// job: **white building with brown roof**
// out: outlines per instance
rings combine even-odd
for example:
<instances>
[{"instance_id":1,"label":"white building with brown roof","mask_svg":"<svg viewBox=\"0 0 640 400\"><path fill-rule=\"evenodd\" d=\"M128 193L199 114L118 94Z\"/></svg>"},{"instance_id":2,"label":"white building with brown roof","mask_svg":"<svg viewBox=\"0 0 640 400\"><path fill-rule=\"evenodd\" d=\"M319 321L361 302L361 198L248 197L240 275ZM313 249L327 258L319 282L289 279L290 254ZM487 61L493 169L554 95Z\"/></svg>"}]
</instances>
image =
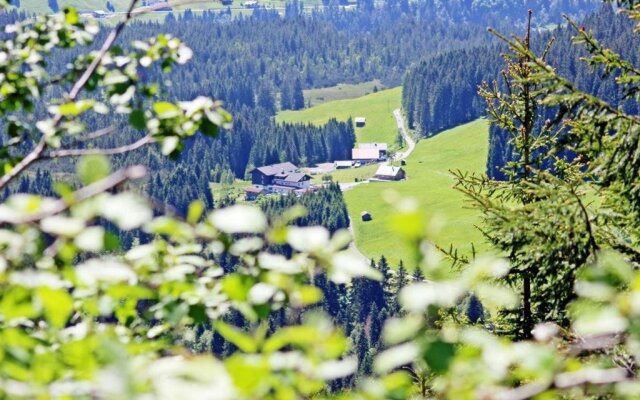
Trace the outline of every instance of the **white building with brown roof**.
<instances>
[{"instance_id":1,"label":"white building with brown roof","mask_svg":"<svg viewBox=\"0 0 640 400\"><path fill-rule=\"evenodd\" d=\"M401 180L406 178L406 174L404 170L400 167L393 166L389 165L381 165L376 172L374 177L375 179L392 181L396 181Z\"/></svg>"}]
</instances>

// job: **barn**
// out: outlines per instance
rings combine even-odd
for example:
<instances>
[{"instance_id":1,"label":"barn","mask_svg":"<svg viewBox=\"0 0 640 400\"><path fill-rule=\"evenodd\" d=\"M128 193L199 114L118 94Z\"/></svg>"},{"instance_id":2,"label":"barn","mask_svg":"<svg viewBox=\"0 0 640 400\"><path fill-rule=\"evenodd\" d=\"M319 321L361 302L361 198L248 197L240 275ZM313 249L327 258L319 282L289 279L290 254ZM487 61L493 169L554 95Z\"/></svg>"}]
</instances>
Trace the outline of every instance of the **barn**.
<instances>
[{"instance_id":1,"label":"barn","mask_svg":"<svg viewBox=\"0 0 640 400\"><path fill-rule=\"evenodd\" d=\"M374 177L375 178L381 180L393 181L397 181L402 180L406 178L406 173L401 167L397 167L389 165L383 165L378 168Z\"/></svg>"}]
</instances>

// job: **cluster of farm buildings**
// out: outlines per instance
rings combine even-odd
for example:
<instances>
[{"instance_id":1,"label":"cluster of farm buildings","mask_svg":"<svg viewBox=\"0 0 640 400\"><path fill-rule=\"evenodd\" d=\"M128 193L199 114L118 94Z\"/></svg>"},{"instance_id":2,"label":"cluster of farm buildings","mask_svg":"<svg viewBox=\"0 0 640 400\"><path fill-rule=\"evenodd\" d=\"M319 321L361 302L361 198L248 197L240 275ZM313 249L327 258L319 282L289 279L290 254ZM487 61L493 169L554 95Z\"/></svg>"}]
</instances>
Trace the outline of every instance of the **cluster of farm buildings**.
<instances>
[{"instance_id":1,"label":"cluster of farm buildings","mask_svg":"<svg viewBox=\"0 0 640 400\"><path fill-rule=\"evenodd\" d=\"M274 194L283 195L294 194L299 196L316 190L320 187L312 184L312 177L290 162L274 164L258 167L250 171L252 184L245 189L245 198L250 201L255 200L258 196ZM384 143L362 143L352 150L352 160L334 161L335 169L357 168L363 165L388 161L388 145ZM398 181L406 178L404 168L385 163L380 165L374 176L374 180L389 181ZM364 118L356 118L356 126L364 126L365 122Z\"/></svg>"},{"instance_id":2,"label":"cluster of farm buildings","mask_svg":"<svg viewBox=\"0 0 640 400\"><path fill-rule=\"evenodd\" d=\"M345 169L357 167L368 164L383 162L389 161L388 144L384 143L362 143L352 150L352 156L350 160L335 161L334 165L336 169ZM406 178L404 169L400 167L396 167L386 163L380 166L375 174L374 178L378 180L401 180ZM355 120L356 127L364 127L367 120L363 117L357 117Z\"/></svg>"}]
</instances>

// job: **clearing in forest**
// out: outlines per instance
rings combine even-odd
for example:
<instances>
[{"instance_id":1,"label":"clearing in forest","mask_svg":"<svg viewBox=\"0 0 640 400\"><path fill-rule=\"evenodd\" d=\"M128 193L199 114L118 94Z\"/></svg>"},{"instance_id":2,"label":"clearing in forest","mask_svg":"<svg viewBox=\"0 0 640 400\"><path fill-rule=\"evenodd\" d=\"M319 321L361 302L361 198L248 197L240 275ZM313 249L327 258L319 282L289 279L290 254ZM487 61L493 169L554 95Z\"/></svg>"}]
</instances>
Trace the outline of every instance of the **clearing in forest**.
<instances>
[{"instance_id":1,"label":"clearing in forest","mask_svg":"<svg viewBox=\"0 0 640 400\"><path fill-rule=\"evenodd\" d=\"M473 226L479 222L478 212L468 208L463 195L459 192L453 189L454 181L449 171L456 170L481 173L485 170L488 147L488 122L484 120L478 120L441 133L434 137L420 141L404 166L409 179L401 182L374 182L364 185L360 185L344 193L345 198L354 227L357 248L368 257L377 259L384 254L394 267L402 260L407 263L411 260L408 248L403 246L400 240L394 238L394 233L389 225L393 208L382 199L386 190L394 190L402 196L416 199L428 218L437 217L445 222L435 240L436 244L448 248L451 243L464 254L471 253L471 242L479 251L486 249L481 233ZM363 222L359 216L364 210L372 213L373 221Z\"/></svg>"},{"instance_id":2,"label":"clearing in forest","mask_svg":"<svg viewBox=\"0 0 640 400\"><path fill-rule=\"evenodd\" d=\"M384 90L354 99L338 100L328 102L302 110L294 111L284 111L277 114L276 121L281 122L288 122L309 123L321 125L334 118L340 121L345 121L350 118L366 117L366 125L362 128L356 128L356 135L358 143L371 142L389 143L390 148L394 148L398 133L397 124L392 111L400 106L401 100L401 86L392 89Z\"/></svg>"}]
</instances>

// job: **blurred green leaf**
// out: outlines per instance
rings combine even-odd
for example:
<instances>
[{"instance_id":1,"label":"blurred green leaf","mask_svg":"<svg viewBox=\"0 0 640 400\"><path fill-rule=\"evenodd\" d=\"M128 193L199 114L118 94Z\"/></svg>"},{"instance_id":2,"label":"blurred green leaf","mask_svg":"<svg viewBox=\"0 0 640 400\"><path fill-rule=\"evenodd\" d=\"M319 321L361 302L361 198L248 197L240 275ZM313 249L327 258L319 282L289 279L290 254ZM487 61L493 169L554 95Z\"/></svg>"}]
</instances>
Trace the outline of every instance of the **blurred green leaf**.
<instances>
[{"instance_id":1,"label":"blurred green leaf","mask_svg":"<svg viewBox=\"0 0 640 400\"><path fill-rule=\"evenodd\" d=\"M429 343L423 353L423 358L432 371L438 374L444 374L448 369L452 361L456 351L454 345L440 340L436 340Z\"/></svg>"},{"instance_id":2,"label":"blurred green leaf","mask_svg":"<svg viewBox=\"0 0 640 400\"><path fill-rule=\"evenodd\" d=\"M188 210L187 217L187 223L194 224L198 222L204 212L205 206L204 201L198 200L190 203Z\"/></svg>"},{"instance_id":3,"label":"blurred green leaf","mask_svg":"<svg viewBox=\"0 0 640 400\"><path fill-rule=\"evenodd\" d=\"M96 182L108 176L111 171L110 163L107 157L103 155L91 155L80 158L77 167L77 172L80 179L83 184L86 185Z\"/></svg>"},{"instance_id":4,"label":"blurred green leaf","mask_svg":"<svg viewBox=\"0 0 640 400\"><path fill-rule=\"evenodd\" d=\"M47 287L40 287L37 292L39 300L40 300L43 306L45 315L48 321L56 328L60 328L64 327L73 311L73 299L67 291L66 289L55 289Z\"/></svg>"},{"instance_id":5,"label":"blurred green leaf","mask_svg":"<svg viewBox=\"0 0 640 400\"><path fill-rule=\"evenodd\" d=\"M181 111L180 111L179 107L172 103L166 102L155 102L153 105L153 109L157 115L161 119L168 119L177 117L181 115Z\"/></svg>"},{"instance_id":6,"label":"blurred green leaf","mask_svg":"<svg viewBox=\"0 0 640 400\"><path fill-rule=\"evenodd\" d=\"M129 117L129 124L136 129L141 130L146 128L146 118L143 110L135 109L137 110L132 111Z\"/></svg>"},{"instance_id":7,"label":"blurred green leaf","mask_svg":"<svg viewBox=\"0 0 640 400\"><path fill-rule=\"evenodd\" d=\"M253 279L249 276L233 273L235 274L230 274L224 277L222 284L223 291L231 300L238 301L246 301L248 298L248 294L254 283Z\"/></svg>"},{"instance_id":8,"label":"blurred green leaf","mask_svg":"<svg viewBox=\"0 0 640 400\"><path fill-rule=\"evenodd\" d=\"M221 321L216 321L214 324L216 331L223 337L227 340L232 343L245 353L254 353L258 350L258 345L254 339L250 336L238 329Z\"/></svg>"},{"instance_id":9,"label":"blurred green leaf","mask_svg":"<svg viewBox=\"0 0 640 400\"><path fill-rule=\"evenodd\" d=\"M105 241L105 233L104 228L97 226L93 227L90 227L86 229L77 236L75 237L74 242L81 250L92 252L98 252L104 249Z\"/></svg>"},{"instance_id":10,"label":"blurred green leaf","mask_svg":"<svg viewBox=\"0 0 640 400\"><path fill-rule=\"evenodd\" d=\"M65 20L67 24L73 25L78 23L79 21L79 16L75 8L71 7L65 7L63 10L65 16Z\"/></svg>"},{"instance_id":11,"label":"blurred green leaf","mask_svg":"<svg viewBox=\"0 0 640 400\"><path fill-rule=\"evenodd\" d=\"M374 370L380 374L385 374L399 367L413 363L416 360L420 353L419 347L414 343L408 343L396 346L384 351L377 356L374 361Z\"/></svg>"},{"instance_id":12,"label":"blurred green leaf","mask_svg":"<svg viewBox=\"0 0 640 400\"><path fill-rule=\"evenodd\" d=\"M56 107L53 107L53 109L56 113L65 117L76 117L92 108L95 103L95 100L81 100L79 101L66 103Z\"/></svg>"},{"instance_id":13,"label":"blurred green leaf","mask_svg":"<svg viewBox=\"0 0 640 400\"><path fill-rule=\"evenodd\" d=\"M151 220L153 216L152 212L147 203L141 196L130 192L123 192L105 199L100 205L100 212L105 218L115 223L120 228L124 230L129 230L141 227L142 225Z\"/></svg>"},{"instance_id":14,"label":"blurred green leaf","mask_svg":"<svg viewBox=\"0 0 640 400\"><path fill-rule=\"evenodd\" d=\"M235 205L227 208L214 211L210 216L210 220L214 226L223 232L232 234L239 233L261 233L265 231L267 227L267 221L265 215L258 208L245 205Z\"/></svg>"}]
</instances>

